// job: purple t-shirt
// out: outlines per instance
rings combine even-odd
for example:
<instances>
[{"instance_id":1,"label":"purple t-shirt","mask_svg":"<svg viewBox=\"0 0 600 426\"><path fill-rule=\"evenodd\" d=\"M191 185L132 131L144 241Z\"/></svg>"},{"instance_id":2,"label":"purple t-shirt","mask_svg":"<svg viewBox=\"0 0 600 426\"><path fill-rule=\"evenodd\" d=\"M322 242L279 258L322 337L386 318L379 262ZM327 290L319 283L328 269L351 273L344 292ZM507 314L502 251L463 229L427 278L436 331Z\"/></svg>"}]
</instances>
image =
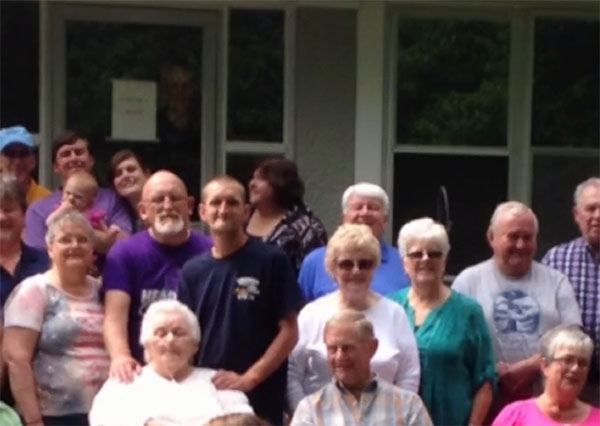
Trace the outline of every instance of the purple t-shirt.
<instances>
[{"instance_id":1,"label":"purple t-shirt","mask_svg":"<svg viewBox=\"0 0 600 426\"><path fill-rule=\"evenodd\" d=\"M131 297L128 323L128 333L129 345L133 355L138 361L143 362L143 350L139 343L139 336L142 317L149 305L155 301L169 298L176 299L177 288L181 280L181 270L184 264L191 258L208 250L212 245L210 238L193 232L188 240L184 244L177 246L169 246L159 243L150 236L149 232L145 230L115 244L108 253L103 273L103 292L111 290L119 290L125 292Z\"/></svg>"},{"instance_id":2,"label":"purple t-shirt","mask_svg":"<svg viewBox=\"0 0 600 426\"><path fill-rule=\"evenodd\" d=\"M57 189L50 195L35 202L29 206L26 212L25 242L28 246L44 249L46 248L45 237L47 229L46 224L46 219L56 208L60 203L62 199L62 190ZM123 200L117 193L110 189L104 188L99 188L92 208L104 211L106 215L104 220L108 226L114 224L118 226L124 231L128 233L132 232L133 227L130 216L127 211L126 206Z\"/></svg>"}]
</instances>

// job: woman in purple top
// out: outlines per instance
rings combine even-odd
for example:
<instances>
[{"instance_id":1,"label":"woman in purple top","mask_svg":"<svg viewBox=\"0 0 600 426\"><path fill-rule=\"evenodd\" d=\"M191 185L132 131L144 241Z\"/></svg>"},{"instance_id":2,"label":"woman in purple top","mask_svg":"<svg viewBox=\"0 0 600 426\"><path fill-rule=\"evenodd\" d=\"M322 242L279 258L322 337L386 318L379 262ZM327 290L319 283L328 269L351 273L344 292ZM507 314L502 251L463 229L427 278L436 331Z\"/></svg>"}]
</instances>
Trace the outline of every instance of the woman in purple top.
<instances>
[{"instance_id":1,"label":"woman in purple top","mask_svg":"<svg viewBox=\"0 0 600 426\"><path fill-rule=\"evenodd\" d=\"M505 407L495 419L492 426L525 426L529 425L544 426L556 426L565 424L574 425L600 425L600 410L578 399L579 395L585 384L590 364L592 360L593 342L577 325L567 326L562 325L554 328L544 334L540 341L541 345L542 362L541 370L545 378L545 386L544 391L539 397L515 402Z\"/></svg>"}]
</instances>

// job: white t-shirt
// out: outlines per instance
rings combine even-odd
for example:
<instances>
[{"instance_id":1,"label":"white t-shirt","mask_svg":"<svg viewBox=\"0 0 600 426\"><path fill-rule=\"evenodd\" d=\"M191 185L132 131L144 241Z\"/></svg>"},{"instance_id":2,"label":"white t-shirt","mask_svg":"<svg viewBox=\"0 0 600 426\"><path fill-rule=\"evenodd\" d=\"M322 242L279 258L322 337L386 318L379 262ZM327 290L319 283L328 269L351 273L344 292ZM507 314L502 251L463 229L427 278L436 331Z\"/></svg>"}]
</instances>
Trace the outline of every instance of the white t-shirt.
<instances>
[{"instance_id":1,"label":"white t-shirt","mask_svg":"<svg viewBox=\"0 0 600 426\"><path fill-rule=\"evenodd\" d=\"M372 322L378 343L377 351L371 361L371 371L376 373L378 377L407 390L418 392L420 377L420 368L418 351L415 337L405 312L400 305L382 297L374 306L364 312L365 316ZM301 311L298 318L299 330L299 340L289 358L287 394L290 407L294 409L302 398L320 389L328 383L332 377L327 361L326 347L324 341L324 330L326 322L338 311L338 292L336 291L307 304Z\"/></svg>"},{"instance_id":2,"label":"white t-shirt","mask_svg":"<svg viewBox=\"0 0 600 426\"><path fill-rule=\"evenodd\" d=\"M531 268L525 276L515 279L505 276L498 268L492 258L466 269L459 274L451 288L473 298L482 306L487 324L492 336L497 361L514 362L527 358L539 352L539 338L548 330L560 324L581 324L581 317L571 284L564 274L534 261Z\"/></svg>"},{"instance_id":3,"label":"white t-shirt","mask_svg":"<svg viewBox=\"0 0 600 426\"><path fill-rule=\"evenodd\" d=\"M240 391L230 390L216 390L211 380L216 370L201 368L195 368L191 374L181 382L166 379L155 372L152 367L146 365L132 383L122 383L115 379L108 379L94 400L89 416L90 426L143 426L146 421L152 418L192 425L201 425L218 416L235 413L254 413L244 393Z\"/></svg>"}]
</instances>

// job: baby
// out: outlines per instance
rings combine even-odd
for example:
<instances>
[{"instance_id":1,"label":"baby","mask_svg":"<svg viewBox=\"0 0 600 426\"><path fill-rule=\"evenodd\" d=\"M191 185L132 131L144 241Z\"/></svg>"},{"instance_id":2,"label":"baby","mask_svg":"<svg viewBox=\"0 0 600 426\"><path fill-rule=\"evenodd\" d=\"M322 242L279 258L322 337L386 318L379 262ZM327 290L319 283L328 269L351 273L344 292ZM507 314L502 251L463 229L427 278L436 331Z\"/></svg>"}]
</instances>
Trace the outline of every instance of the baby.
<instances>
[{"instance_id":1,"label":"baby","mask_svg":"<svg viewBox=\"0 0 600 426\"><path fill-rule=\"evenodd\" d=\"M95 230L106 231L118 233L120 229L117 225L112 225L108 227L105 221L106 214L103 210L93 207L94 201L98 191L98 184L95 178L90 174L81 170L71 175L67 180L63 188L63 193L61 203L48 217L46 221L47 226L60 213L66 210L76 210L83 213Z\"/></svg>"}]
</instances>

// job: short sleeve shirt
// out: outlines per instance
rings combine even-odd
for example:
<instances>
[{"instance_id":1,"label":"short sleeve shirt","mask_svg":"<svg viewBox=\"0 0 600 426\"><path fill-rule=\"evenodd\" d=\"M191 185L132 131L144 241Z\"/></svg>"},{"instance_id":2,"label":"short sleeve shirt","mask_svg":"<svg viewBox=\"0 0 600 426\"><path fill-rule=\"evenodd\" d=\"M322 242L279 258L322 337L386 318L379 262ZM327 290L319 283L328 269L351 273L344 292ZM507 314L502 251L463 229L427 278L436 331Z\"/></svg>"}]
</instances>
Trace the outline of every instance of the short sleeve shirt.
<instances>
[{"instance_id":1,"label":"short sleeve shirt","mask_svg":"<svg viewBox=\"0 0 600 426\"><path fill-rule=\"evenodd\" d=\"M178 299L187 305L198 316L203 336L197 362L198 366L217 369L221 368L243 373L262 356L279 332L279 322L291 313L299 311L302 304L302 298L289 260L282 249L250 238L242 248L225 258L217 259L206 253L188 262L183 269L183 280L178 292ZM266 418L275 424L281 424L285 398L287 363L283 363L272 375L248 394L250 402L257 414Z\"/></svg>"},{"instance_id":2,"label":"short sleeve shirt","mask_svg":"<svg viewBox=\"0 0 600 426\"><path fill-rule=\"evenodd\" d=\"M39 332L39 339L33 360L33 369L36 385L37 397L42 415L49 416L58 416L77 413L87 413L90 409L93 398L108 377L109 357L104 345L102 330L104 315L98 292L100 283L91 277L87 278L91 291L87 296L77 296L66 292L57 287L48 280L45 274L37 274L27 279L17 286L7 302L5 312L5 327L23 327Z\"/></svg>"},{"instance_id":3,"label":"short sleeve shirt","mask_svg":"<svg viewBox=\"0 0 600 426\"><path fill-rule=\"evenodd\" d=\"M139 362L143 362L143 349L139 343L139 334L143 315L151 303L164 299L174 299L181 279L181 270L184 264L191 258L204 252L210 248L212 244L208 237L192 232L189 239L183 244L178 246L169 246L159 243L150 236L149 232L145 230L127 239L117 242L108 253L103 273L103 291L118 290L126 293L131 297L128 322L128 335L129 345L133 355Z\"/></svg>"}]
</instances>

